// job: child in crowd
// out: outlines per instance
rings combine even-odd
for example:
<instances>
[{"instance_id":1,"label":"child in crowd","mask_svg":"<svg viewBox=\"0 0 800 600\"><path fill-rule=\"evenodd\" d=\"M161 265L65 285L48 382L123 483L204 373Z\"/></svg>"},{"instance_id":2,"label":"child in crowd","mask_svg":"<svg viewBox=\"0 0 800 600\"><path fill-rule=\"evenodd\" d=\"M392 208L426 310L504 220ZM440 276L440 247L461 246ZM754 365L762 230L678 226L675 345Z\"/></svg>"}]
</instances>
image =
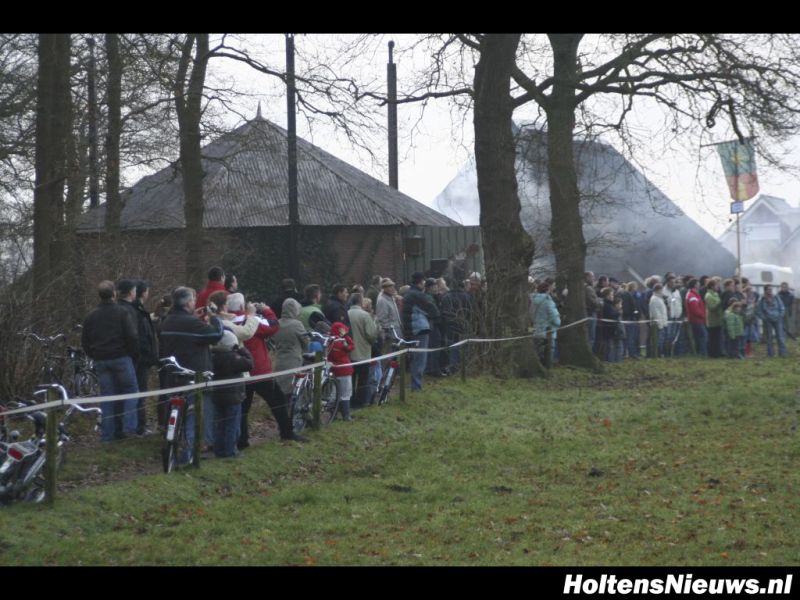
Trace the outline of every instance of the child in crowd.
<instances>
[{"instance_id":1,"label":"child in crowd","mask_svg":"<svg viewBox=\"0 0 800 600\"><path fill-rule=\"evenodd\" d=\"M744 318L742 314L742 303L731 298L730 307L724 312L724 323L726 338L727 353L729 358L734 358L743 359L744 355L741 351L742 346L741 344L744 334Z\"/></svg>"},{"instance_id":2,"label":"child in crowd","mask_svg":"<svg viewBox=\"0 0 800 600\"><path fill-rule=\"evenodd\" d=\"M335 337L328 357L332 365L332 373L336 379L340 400L340 409L343 421L351 421L350 404L353 390L352 377L354 370L350 363L350 354L355 347L352 338L348 335L349 329L345 324L337 321L332 324L330 335Z\"/></svg>"}]
</instances>

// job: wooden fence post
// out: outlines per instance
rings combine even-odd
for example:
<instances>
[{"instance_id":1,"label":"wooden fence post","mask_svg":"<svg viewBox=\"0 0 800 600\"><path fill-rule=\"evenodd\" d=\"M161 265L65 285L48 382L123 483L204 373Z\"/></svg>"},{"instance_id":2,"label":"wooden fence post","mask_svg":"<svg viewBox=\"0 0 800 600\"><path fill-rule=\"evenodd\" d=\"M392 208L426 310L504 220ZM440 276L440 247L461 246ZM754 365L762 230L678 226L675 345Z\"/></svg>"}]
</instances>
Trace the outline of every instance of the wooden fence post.
<instances>
[{"instance_id":1,"label":"wooden fence post","mask_svg":"<svg viewBox=\"0 0 800 600\"><path fill-rule=\"evenodd\" d=\"M204 408L204 393L203 388L199 388L196 393L194 405L195 421L195 435L192 464L196 467L200 468L200 455L202 451L204 442L203 438L204 428L203 416ZM196 377L197 383L204 383L205 379L204 375L201 371Z\"/></svg>"},{"instance_id":2,"label":"wooden fence post","mask_svg":"<svg viewBox=\"0 0 800 600\"><path fill-rule=\"evenodd\" d=\"M58 465L58 448L57 443L58 439L57 418L57 409L53 407L47 411L46 429L45 462L44 469L45 473L45 496L44 501L48 506L53 506L55 501L57 473ZM47 401L57 400L56 390L52 388L48 388L47 393Z\"/></svg>"},{"instance_id":3,"label":"wooden fence post","mask_svg":"<svg viewBox=\"0 0 800 600\"><path fill-rule=\"evenodd\" d=\"M314 430L319 430L321 426L321 375L322 367L316 367L313 372L313 392L312 415L313 421L312 426ZM315 362L322 362L322 353L319 351L315 353Z\"/></svg>"},{"instance_id":4,"label":"wooden fence post","mask_svg":"<svg viewBox=\"0 0 800 600\"><path fill-rule=\"evenodd\" d=\"M407 355L408 355L407 351L400 355L399 367L400 371L399 375L400 379L399 381L400 387L399 389L400 393L400 400L405 403L406 397L406 386L407 364Z\"/></svg>"}]
</instances>

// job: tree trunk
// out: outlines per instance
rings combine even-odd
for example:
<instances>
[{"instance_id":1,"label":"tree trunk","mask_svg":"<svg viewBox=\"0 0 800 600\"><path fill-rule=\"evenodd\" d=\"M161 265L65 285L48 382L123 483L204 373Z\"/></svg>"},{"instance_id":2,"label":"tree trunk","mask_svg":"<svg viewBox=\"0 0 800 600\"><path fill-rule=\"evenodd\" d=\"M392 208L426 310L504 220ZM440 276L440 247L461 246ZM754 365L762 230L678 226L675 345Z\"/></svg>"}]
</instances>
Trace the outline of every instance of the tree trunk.
<instances>
[{"instance_id":1,"label":"tree trunk","mask_svg":"<svg viewBox=\"0 0 800 600\"><path fill-rule=\"evenodd\" d=\"M47 313L49 306L47 293L51 287L57 253L54 247L61 232L64 207L64 188L66 176L66 155L69 132L71 99L69 82L70 70L70 34L40 34L38 47L39 65L37 95L35 181L34 198L34 263L33 268L34 298L45 304L37 311L41 314Z\"/></svg>"},{"instance_id":2,"label":"tree trunk","mask_svg":"<svg viewBox=\"0 0 800 600\"><path fill-rule=\"evenodd\" d=\"M512 128L513 107L510 92L511 74L520 34L487 34L481 42L480 61L476 68L474 107L475 149L480 207L480 223L484 248L487 283L487 331L491 337L508 337L526 334L528 321L528 269L533 257L533 241L522 226L515 168L515 144ZM543 372L531 338L514 342L502 342L495 347L493 368L499 376L509 367L512 376L527 377Z\"/></svg>"},{"instance_id":3,"label":"tree trunk","mask_svg":"<svg viewBox=\"0 0 800 600\"><path fill-rule=\"evenodd\" d=\"M105 226L109 239L109 246L116 248L120 232L121 207L120 186L120 146L121 124L121 92L122 64L119 49L119 42L117 34L106 34L105 41L108 66L107 93L108 115L108 126L106 138L106 203Z\"/></svg>"},{"instance_id":4,"label":"tree trunk","mask_svg":"<svg viewBox=\"0 0 800 600\"><path fill-rule=\"evenodd\" d=\"M559 282L565 284L568 290L565 305L567 322L573 322L586 318L584 290L584 277L586 250L580 211L580 200L574 156L573 137L576 104L575 97L575 83L577 79L577 50L582 35L570 34L554 34L549 36L554 58L554 84L551 100L546 108L548 128L548 173L550 188L550 202L552 215L551 234ZM587 330L585 326L576 326L559 332L560 359L562 363L588 368L600 369L599 362L589 349Z\"/></svg>"},{"instance_id":5,"label":"tree trunk","mask_svg":"<svg viewBox=\"0 0 800 600\"><path fill-rule=\"evenodd\" d=\"M200 122L202 111L202 94L204 86L209 47L208 34L188 35L184 43L174 91L180 131L180 157L184 196L186 277L186 281L200 286L205 281L205 272L201 254L204 244L203 218L204 214L203 181L203 172L201 158L201 145ZM187 85L186 77L191 59L191 51L196 42L195 56Z\"/></svg>"}]
</instances>

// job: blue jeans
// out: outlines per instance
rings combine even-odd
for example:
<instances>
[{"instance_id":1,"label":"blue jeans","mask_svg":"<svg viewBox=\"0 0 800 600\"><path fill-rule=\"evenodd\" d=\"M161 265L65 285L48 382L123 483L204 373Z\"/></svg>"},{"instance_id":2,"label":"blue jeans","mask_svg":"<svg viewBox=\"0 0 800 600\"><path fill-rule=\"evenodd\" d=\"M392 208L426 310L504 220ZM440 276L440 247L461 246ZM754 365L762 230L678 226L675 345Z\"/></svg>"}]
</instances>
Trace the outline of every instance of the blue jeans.
<instances>
[{"instance_id":1,"label":"blue jeans","mask_svg":"<svg viewBox=\"0 0 800 600\"><path fill-rule=\"evenodd\" d=\"M702 324L695 324L691 323L691 328L697 354L701 356L708 356L708 332L706 326Z\"/></svg>"},{"instance_id":2,"label":"blue jeans","mask_svg":"<svg viewBox=\"0 0 800 600\"><path fill-rule=\"evenodd\" d=\"M369 405L373 404L378 387L382 378L383 370L379 360L369 364L368 389L366 395L366 404Z\"/></svg>"},{"instance_id":3,"label":"blue jeans","mask_svg":"<svg viewBox=\"0 0 800 600\"><path fill-rule=\"evenodd\" d=\"M625 325L626 337L626 344L628 356L633 357L640 357L639 323L630 323Z\"/></svg>"},{"instance_id":4,"label":"blue jeans","mask_svg":"<svg viewBox=\"0 0 800 600\"><path fill-rule=\"evenodd\" d=\"M777 338L779 354L782 358L786 356L785 337L783 327L783 320L780 319L775 322L771 322L765 319L763 322L764 324L764 331L767 348L768 357L773 357L773 336Z\"/></svg>"},{"instance_id":5,"label":"blue jeans","mask_svg":"<svg viewBox=\"0 0 800 600\"><path fill-rule=\"evenodd\" d=\"M685 352L685 341L682 329L682 321L669 321L666 329L667 331L665 345L665 350L669 356L679 356Z\"/></svg>"},{"instance_id":6,"label":"blue jeans","mask_svg":"<svg viewBox=\"0 0 800 600\"><path fill-rule=\"evenodd\" d=\"M215 438L214 451L216 457L223 458L235 456L238 452L237 445L239 434L239 428L241 420L241 403L234 404L215 404L215 411L216 419L214 422Z\"/></svg>"},{"instance_id":7,"label":"blue jeans","mask_svg":"<svg viewBox=\"0 0 800 600\"><path fill-rule=\"evenodd\" d=\"M112 395L134 393L139 391L137 383L136 371L132 359L128 356L107 360L95 360L95 367L99 382L101 395ZM137 422L137 398L115 401L103 403L102 410L101 440L107 443L117 438L116 423L117 419L121 417L122 423L121 434L136 434Z\"/></svg>"},{"instance_id":8,"label":"blue jeans","mask_svg":"<svg viewBox=\"0 0 800 600\"><path fill-rule=\"evenodd\" d=\"M591 348L592 352L596 352L596 337L597 321L596 317L592 315L593 316L589 316L589 321L587 321L587 325L589 346Z\"/></svg>"},{"instance_id":9,"label":"blue jeans","mask_svg":"<svg viewBox=\"0 0 800 600\"><path fill-rule=\"evenodd\" d=\"M449 359L448 364L448 369L451 374L458 371L460 364L460 358L461 346L454 348L448 348L448 355ZM451 331L447 333L446 341L446 345L449 346L460 341L460 333Z\"/></svg>"},{"instance_id":10,"label":"blue jeans","mask_svg":"<svg viewBox=\"0 0 800 600\"><path fill-rule=\"evenodd\" d=\"M660 357L666 356L665 355L668 343L669 323L665 328L658 329L657 340L657 356Z\"/></svg>"},{"instance_id":11,"label":"blue jeans","mask_svg":"<svg viewBox=\"0 0 800 600\"><path fill-rule=\"evenodd\" d=\"M607 362L622 362L623 344L623 340L611 338L606 338L606 358Z\"/></svg>"},{"instance_id":12,"label":"blue jeans","mask_svg":"<svg viewBox=\"0 0 800 600\"><path fill-rule=\"evenodd\" d=\"M410 356L411 386L412 391L422 390L422 380L427 362L428 352L412 352ZM429 337L429 333L422 333L412 337L420 342L418 348L423 349L428 348Z\"/></svg>"}]
</instances>

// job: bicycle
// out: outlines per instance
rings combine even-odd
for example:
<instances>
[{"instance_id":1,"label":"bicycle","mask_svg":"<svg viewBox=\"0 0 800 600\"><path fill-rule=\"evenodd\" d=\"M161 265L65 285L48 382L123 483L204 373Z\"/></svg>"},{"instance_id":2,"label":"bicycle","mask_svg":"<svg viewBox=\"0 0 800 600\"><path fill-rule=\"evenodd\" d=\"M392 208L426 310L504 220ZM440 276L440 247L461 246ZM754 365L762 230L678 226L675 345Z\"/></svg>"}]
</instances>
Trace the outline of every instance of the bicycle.
<instances>
[{"instance_id":1,"label":"bicycle","mask_svg":"<svg viewBox=\"0 0 800 600\"><path fill-rule=\"evenodd\" d=\"M81 348L67 345L63 355L50 353L45 354L45 361L39 372L38 381L61 385L68 389L72 397L86 397L99 395L99 383L92 361ZM54 336L44 337L30 331L21 331L18 335L38 342L44 351L50 351L57 342L66 340L65 334L61 333ZM66 370L66 361L72 364L67 382L63 376ZM80 330L81 326L76 326L76 330Z\"/></svg>"},{"instance_id":2,"label":"bicycle","mask_svg":"<svg viewBox=\"0 0 800 600\"><path fill-rule=\"evenodd\" d=\"M19 432L15 431L8 433L4 429L3 433L8 435L9 442L0 442L0 448L5 453L5 458L0 466L0 502L8 503L20 499L37 503L42 501L46 496L44 469L46 462L46 426L48 415L41 410L24 414L34 425L34 434L28 441L18 442ZM56 470L60 469L66 461L66 448L71 439L66 427L75 412L96 414L95 432L99 429L102 418L102 411L99 407L85 408L77 404L71 404L58 425L58 431L56 463ZM49 389L57 390L62 401L68 399L67 391L60 384L46 384L39 387L35 395L46 394ZM8 404L8 408L18 408L31 405L20 402Z\"/></svg>"},{"instance_id":3,"label":"bicycle","mask_svg":"<svg viewBox=\"0 0 800 600\"><path fill-rule=\"evenodd\" d=\"M162 450L162 465L165 473L173 472L180 463L192 463L192 449L189 444L186 429L186 423L190 415L194 415L194 406L188 403L185 392L176 392L168 399L168 413ZM180 380L183 385L195 384L196 372L185 368L179 364L174 356L160 359L160 370L167 370L168 374L174 379ZM203 372L205 380L210 380L213 376L213 372ZM181 460L182 455L188 457L185 461Z\"/></svg>"},{"instance_id":4,"label":"bicycle","mask_svg":"<svg viewBox=\"0 0 800 600\"><path fill-rule=\"evenodd\" d=\"M378 405L382 405L386 403L397 374L399 368L399 364L396 356L389 359L387 367L385 368L379 384L376 396ZM392 351L398 351L404 349L417 347L419 344L419 340L411 341L405 340L399 337L394 327L391 328L394 339L391 345Z\"/></svg>"},{"instance_id":5,"label":"bicycle","mask_svg":"<svg viewBox=\"0 0 800 600\"><path fill-rule=\"evenodd\" d=\"M313 331L307 333L303 336L322 343L325 363L321 375L321 404L320 419L322 425L328 425L336 418L339 402L339 394L335 379L331 372L331 366L327 359L335 338ZM302 432L306 425L312 418L313 394L313 371L295 373L291 398L291 411L293 427L296 434ZM316 357L314 353L303 353L304 364L313 364Z\"/></svg>"}]
</instances>

